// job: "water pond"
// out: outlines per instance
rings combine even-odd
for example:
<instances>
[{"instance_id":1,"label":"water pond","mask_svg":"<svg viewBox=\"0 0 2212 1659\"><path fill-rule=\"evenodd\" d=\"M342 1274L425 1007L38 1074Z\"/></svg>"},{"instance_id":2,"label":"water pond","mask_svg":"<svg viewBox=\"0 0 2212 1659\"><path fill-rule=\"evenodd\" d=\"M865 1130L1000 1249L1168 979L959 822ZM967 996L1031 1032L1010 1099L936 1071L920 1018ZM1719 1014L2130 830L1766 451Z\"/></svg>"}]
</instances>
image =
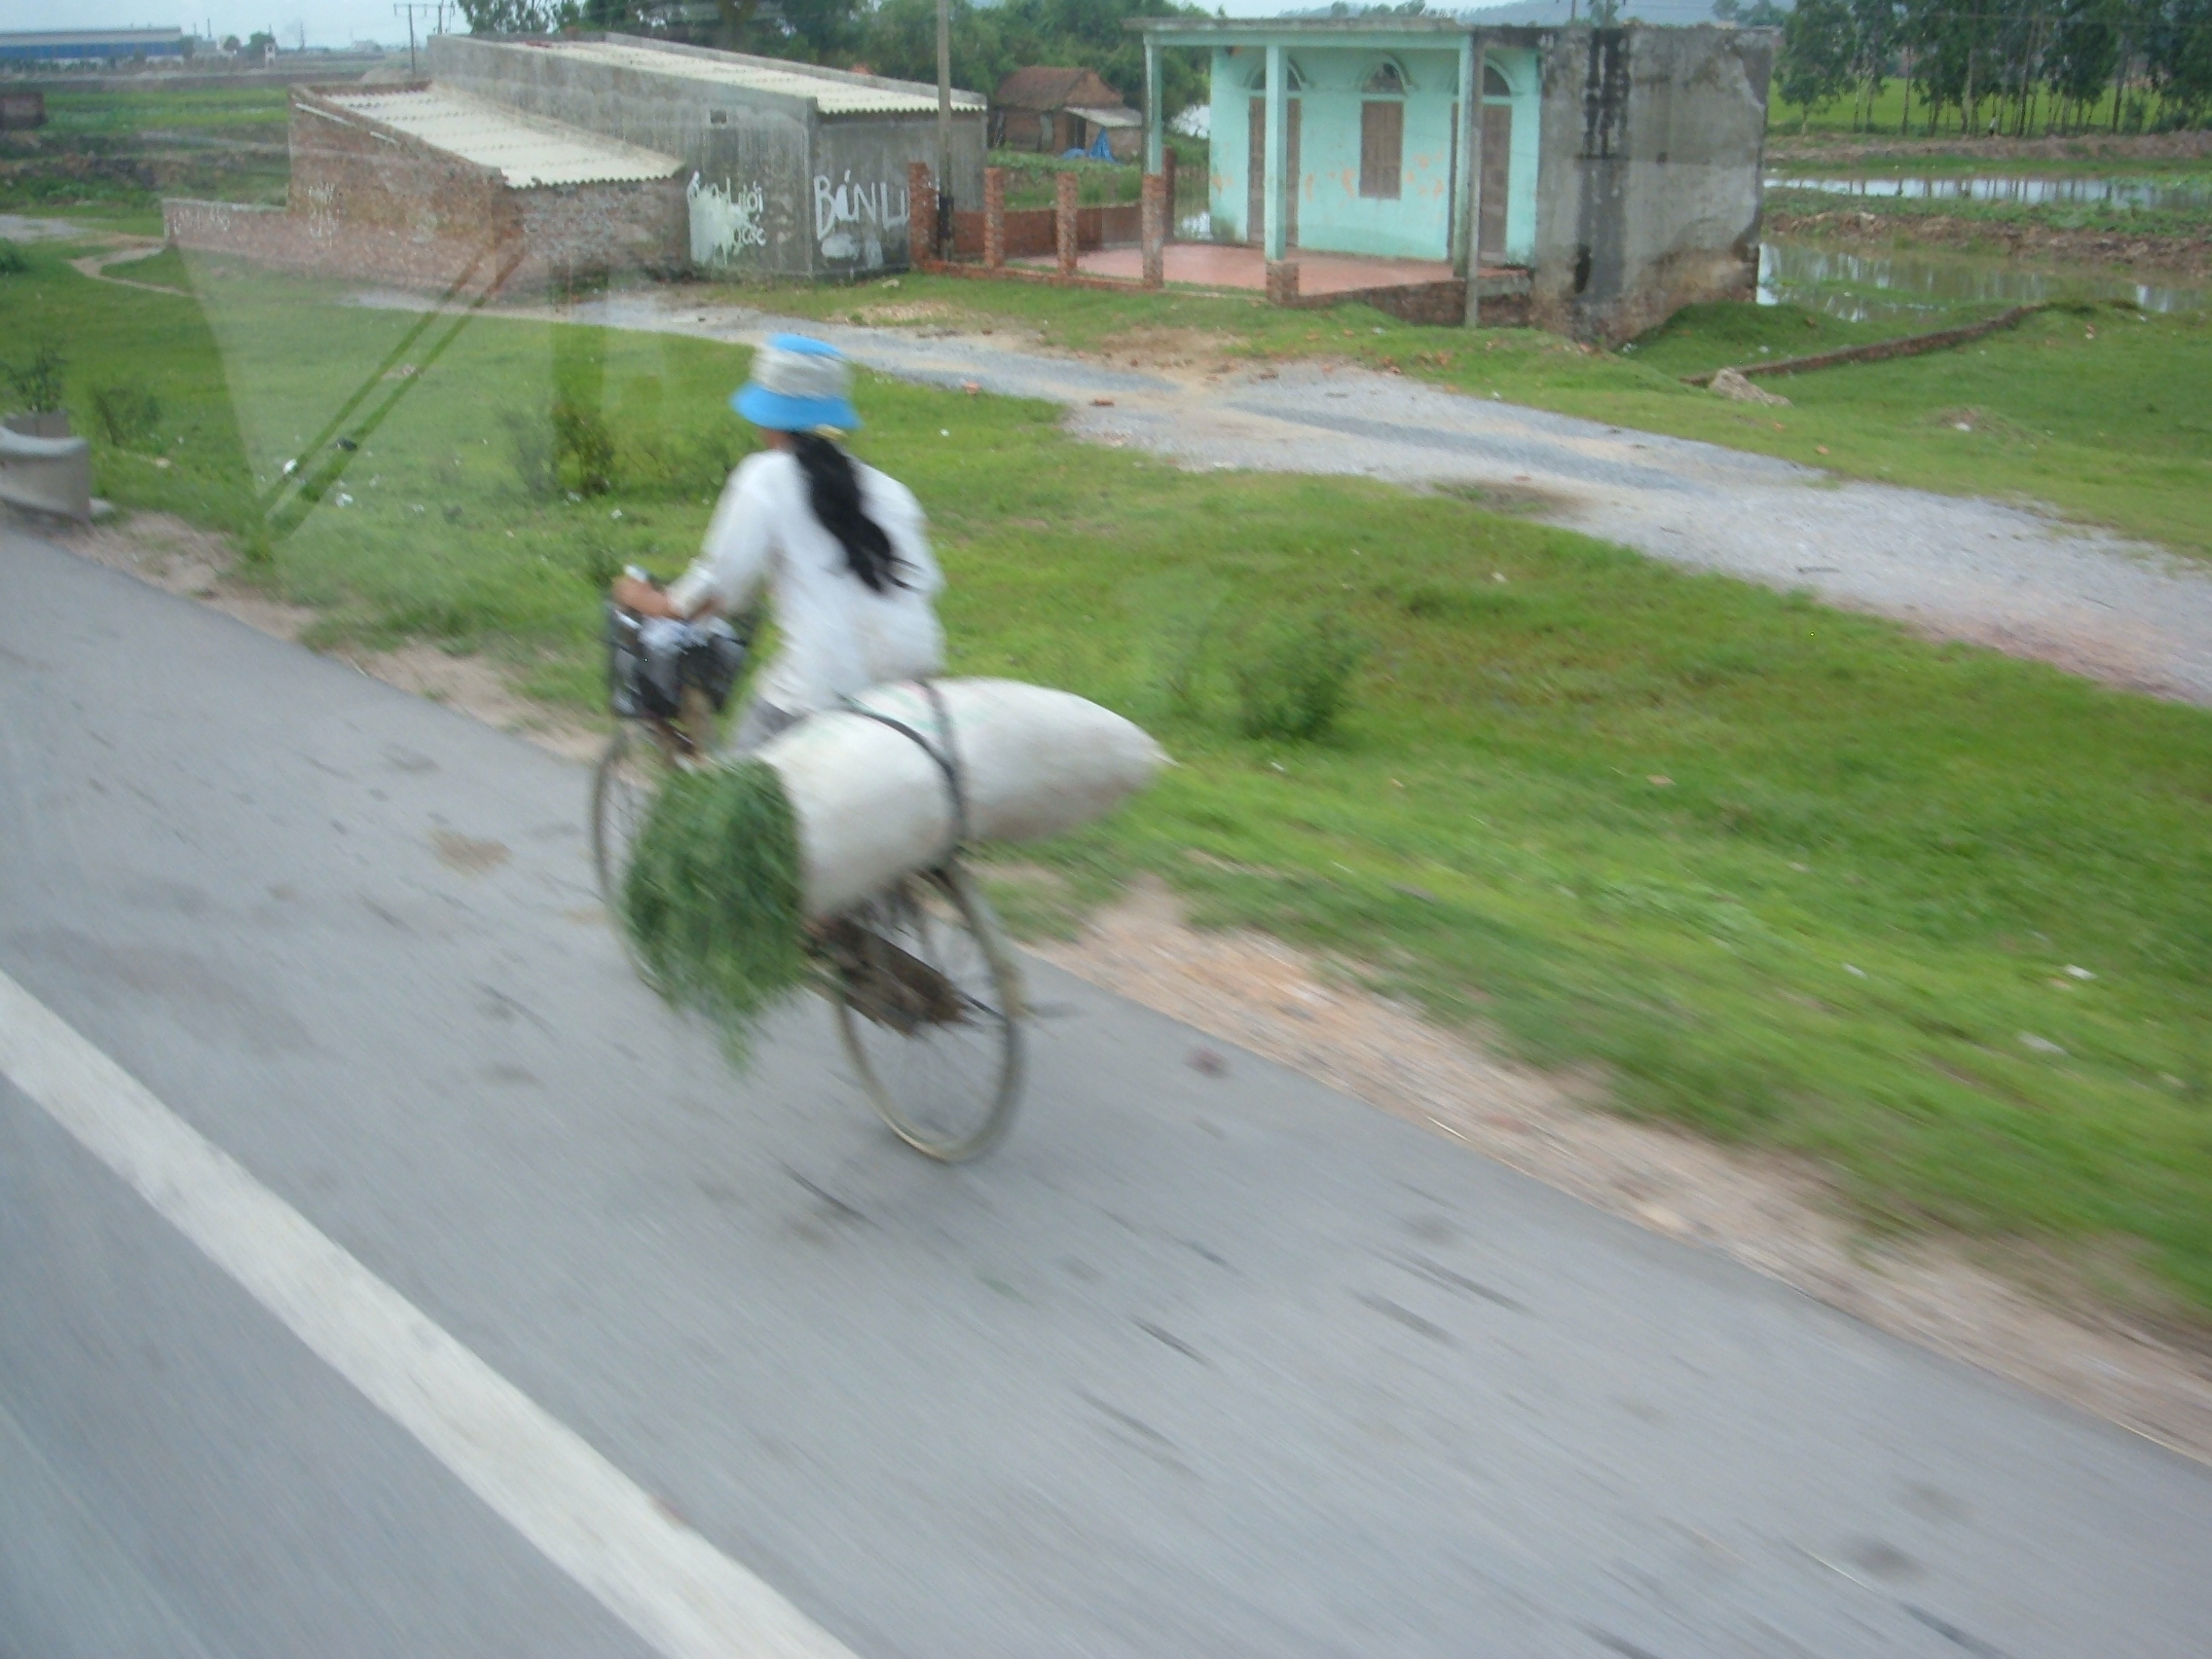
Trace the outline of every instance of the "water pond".
<instances>
[{"instance_id":1,"label":"water pond","mask_svg":"<svg viewBox=\"0 0 2212 1659\"><path fill-rule=\"evenodd\" d=\"M2000 256L1978 256L1939 251L1855 252L1785 240L1761 243L1757 294L1759 304L1790 303L1858 322L1927 313L1936 327L1940 314L1960 306L1999 307L2072 299L2128 301L2152 313L2203 310L2208 298L2203 286L2143 282L2127 272L2106 267L2040 268L2022 266Z\"/></svg>"},{"instance_id":2,"label":"water pond","mask_svg":"<svg viewBox=\"0 0 2212 1659\"><path fill-rule=\"evenodd\" d=\"M1861 197L2045 205L2083 204L2186 211L2212 209L2212 180L2197 178L2172 180L2145 177L1984 175L1910 176L1774 175L1764 179L1764 188Z\"/></svg>"}]
</instances>

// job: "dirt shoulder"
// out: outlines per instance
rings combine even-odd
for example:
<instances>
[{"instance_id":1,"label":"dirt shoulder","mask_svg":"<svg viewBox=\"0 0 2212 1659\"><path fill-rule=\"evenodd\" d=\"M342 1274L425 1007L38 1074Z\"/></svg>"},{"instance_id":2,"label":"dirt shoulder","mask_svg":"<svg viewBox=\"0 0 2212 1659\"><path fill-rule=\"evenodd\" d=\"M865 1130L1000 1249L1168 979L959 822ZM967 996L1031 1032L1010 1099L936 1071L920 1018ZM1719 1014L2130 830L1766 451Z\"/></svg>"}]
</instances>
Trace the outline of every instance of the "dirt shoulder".
<instances>
[{"instance_id":1,"label":"dirt shoulder","mask_svg":"<svg viewBox=\"0 0 2212 1659\"><path fill-rule=\"evenodd\" d=\"M1193 930L1164 887L1141 883L1119 903L1091 917L1075 940L1032 947L1076 976L1291 1068L1650 1230L1706 1246L1896 1335L2015 1381L2188 1455L2212 1463L2212 1352L2188 1333L2117 1309L2067 1276L2021 1259L1983 1263L1951 1242L1876 1240L1855 1227L1820 1172L1798 1160L1733 1152L1680 1131L1606 1113L1604 1077L1549 1075L1506 1060L1472 1036L1442 1030L1406 1007L1364 990L1358 964L1330 962L1260 933ZM314 613L272 600L237 572L229 541L162 514L138 514L115 523L41 535L69 550L289 640L301 639ZM497 663L416 645L389 652L341 653L353 667L580 762L595 755L601 736L528 700ZM1234 1062L1199 1044L1188 1058L1202 1071ZM998 866L997 880L1054 879Z\"/></svg>"},{"instance_id":2,"label":"dirt shoulder","mask_svg":"<svg viewBox=\"0 0 2212 1659\"><path fill-rule=\"evenodd\" d=\"M39 523L37 533L57 546L164 589L195 600L275 637L297 642L319 619L313 609L276 600L240 574L237 549L226 535L199 529L166 513L135 513L118 520L82 527L56 527L50 521ZM597 756L606 736L526 695L503 668L484 656L449 654L429 645L411 644L388 651L340 649L330 653L365 674L519 736L563 758L581 761Z\"/></svg>"},{"instance_id":3,"label":"dirt shoulder","mask_svg":"<svg viewBox=\"0 0 2212 1659\"><path fill-rule=\"evenodd\" d=\"M1032 946L1050 961L1088 980L1303 1073L1645 1228L1703 1245L1886 1331L2078 1407L2190 1456L2212 1463L2212 1353L2194 1334L2119 1312L2045 1264L2020 1258L1986 1264L1949 1241L1875 1239L1845 1219L1845 1207L1809 1162L1733 1151L1675 1129L1605 1113L1603 1078L1553 1076L1511 1063L1472 1039L1438 1028L1408 1008L1360 989L1355 966L1330 963L1261 933L1194 931L1167 890L1154 882L1090 919L1076 940ZM1203 1071L1230 1061L1200 1048L1188 1058Z\"/></svg>"}]
</instances>

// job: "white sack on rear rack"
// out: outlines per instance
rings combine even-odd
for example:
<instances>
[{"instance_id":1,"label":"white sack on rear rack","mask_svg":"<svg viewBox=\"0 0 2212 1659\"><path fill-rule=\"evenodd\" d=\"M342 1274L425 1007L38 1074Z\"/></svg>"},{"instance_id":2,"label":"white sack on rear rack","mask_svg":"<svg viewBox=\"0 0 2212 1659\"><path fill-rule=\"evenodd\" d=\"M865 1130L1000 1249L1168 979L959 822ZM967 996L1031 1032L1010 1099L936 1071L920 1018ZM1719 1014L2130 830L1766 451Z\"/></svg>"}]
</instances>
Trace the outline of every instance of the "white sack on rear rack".
<instances>
[{"instance_id":1,"label":"white sack on rear rack","mask_svg":"<svg viewBox=\"0 0 2212 1659\"><path fill-rule=\"evenodd\" d=\"M1091 821L1148 783L1167 757L1151 736L1125 719L1071 693L1004 680L955 680L935 682L936 698L913 682L874 686L854 701L916 732L957 767L965 798L969 840L1015 841L1051 835ZM777 770L794 811L802 863L803 909L810 918L836 914L904 874L941 861L960 834L946 772L915 739L870 716L838 709L812 716L763 746L756 756Z\"/></svg>"}]
</instances>

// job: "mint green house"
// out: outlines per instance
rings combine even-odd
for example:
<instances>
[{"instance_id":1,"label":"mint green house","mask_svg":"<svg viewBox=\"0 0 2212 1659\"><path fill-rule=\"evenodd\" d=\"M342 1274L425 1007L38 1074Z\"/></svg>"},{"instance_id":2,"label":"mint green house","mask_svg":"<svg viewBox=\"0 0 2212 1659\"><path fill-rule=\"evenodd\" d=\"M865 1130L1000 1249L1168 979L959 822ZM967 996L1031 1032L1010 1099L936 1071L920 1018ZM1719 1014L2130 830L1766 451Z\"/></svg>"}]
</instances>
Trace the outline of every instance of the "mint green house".
<instances>
[{"instance_id":1,"label":"mint green house","mask_svg":"<svg viewBox=\"0 0 2212 1659\"><path fill-rule=\"evenodd\" d=\"M1284 208L1287 244L1397 258L1451 259L1462 67L1456 43L1374 35L1351 41L1286 45L1279 53L1285 79L1285 177L1296 182ZM1491 46L1483 55L1481 257L1486 264L1525 264L1533 253L1539 90L1537 53L1529 47ZM1212 54L1209 208L1217 240L1264 242L1267 92L1271 53L1265 45L1217 46Z\"/></svg>"},{"instance_id":2,"label":"mint green house","mask_svg":"<svg viewBox=\"0 0 2212 1659\"><path fill-rule=\"evenodd\" d=\"M1160 52L1202 50L1210 61L1209 209L1212 240L1260 249L1271 266L1309 252L1451 264L1453 277L1477 278L1484 294L1522 294L1529 321L1579 335L1626 338L1691 301L1751 295L1755 281L1767 83L1776 32L1714 24L1687 27L1491 26L1438 15L1265 18L1155 18L1127 23L1146 43L1148 171L1161 167Z\"/></svg>"}]
</instances>

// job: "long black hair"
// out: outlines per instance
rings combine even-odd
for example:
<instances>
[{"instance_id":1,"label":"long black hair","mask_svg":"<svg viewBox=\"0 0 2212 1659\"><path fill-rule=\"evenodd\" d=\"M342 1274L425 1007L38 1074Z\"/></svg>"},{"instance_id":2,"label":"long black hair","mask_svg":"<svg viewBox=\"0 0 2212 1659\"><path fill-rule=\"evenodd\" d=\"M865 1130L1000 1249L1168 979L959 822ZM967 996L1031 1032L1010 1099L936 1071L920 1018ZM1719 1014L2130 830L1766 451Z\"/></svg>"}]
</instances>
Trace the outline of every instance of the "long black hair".
<instances>
[{"instance_id":1,"label":"long black hair","mask_svg":"<svg viewBox=\"0 0 2212 1659\"><path fill-rule=\"evenodd\" d=\"M793 433L793 453L807 482L812 508L819 522L837 539L843 550L848 570L872 592L881 595L890 587L906 585L898 572L900 562L884 530L866 513L853 461L840 446L817 432Z\"/></svg>"}]
</instances>

